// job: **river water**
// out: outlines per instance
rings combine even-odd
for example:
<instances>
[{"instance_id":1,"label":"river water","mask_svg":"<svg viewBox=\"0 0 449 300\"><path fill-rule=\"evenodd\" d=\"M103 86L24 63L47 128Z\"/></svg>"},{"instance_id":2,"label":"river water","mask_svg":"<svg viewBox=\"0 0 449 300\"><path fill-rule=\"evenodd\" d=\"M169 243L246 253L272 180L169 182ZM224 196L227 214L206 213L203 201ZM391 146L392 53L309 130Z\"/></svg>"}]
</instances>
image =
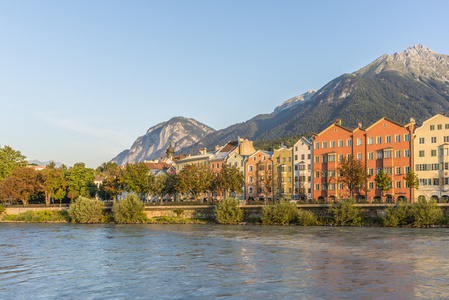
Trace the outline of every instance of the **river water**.
<instances>
[{"instance_id":1,"label":"river water","mask_svg":"<svg viewBox=\"0 0 449 300\"><path fill-rule=\"evenodd\" d=\"M85 225L63 224L4 224L0 225L0 299L210 299L220 297L224 299L398 299L449 298L449 229L358 228L346 227L249 226L189 225Z\"/></svg>"}]
</instances>

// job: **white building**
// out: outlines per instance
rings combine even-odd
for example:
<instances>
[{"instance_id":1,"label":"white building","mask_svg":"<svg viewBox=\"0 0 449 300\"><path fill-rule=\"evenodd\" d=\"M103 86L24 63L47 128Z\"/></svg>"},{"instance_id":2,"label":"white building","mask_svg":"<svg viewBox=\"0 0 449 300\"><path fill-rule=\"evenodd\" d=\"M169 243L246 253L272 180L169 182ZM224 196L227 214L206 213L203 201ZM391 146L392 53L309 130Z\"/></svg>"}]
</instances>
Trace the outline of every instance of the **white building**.
<instances>
[{"instance_id":1,"label":"white building","mask_svg":"<svg viewBox=\"0 0 449 300\"><path fill-rule=\"evenodd\" d=\"M293 146L293 153L294 167L295 175L294 173L295 182L294 180L295 188L295 199L312 199L311 183L312 165L311 167L312 159L312 140L303 137L297 141Z\"/></svg>"}]
</instances>

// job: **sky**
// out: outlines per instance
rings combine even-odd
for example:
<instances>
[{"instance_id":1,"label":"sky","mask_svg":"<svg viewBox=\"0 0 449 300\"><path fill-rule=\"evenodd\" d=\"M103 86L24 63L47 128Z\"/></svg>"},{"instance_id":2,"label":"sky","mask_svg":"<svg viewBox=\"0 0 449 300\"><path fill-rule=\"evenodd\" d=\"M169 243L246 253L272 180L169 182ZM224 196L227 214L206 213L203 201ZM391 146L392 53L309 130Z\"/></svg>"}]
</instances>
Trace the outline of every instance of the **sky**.
<instances>
[{"instance_id":1,"label":"sky","mask_svg":"<svg viewBox=\"0 0 449 300\"><path fill-rule=\"evenodd\" d=\"M0 0L0 147L7 145L24 154L30 160L54 160L70 166L80 161L93 168L111 159L123 150L129 149L135 140L153 126L177 116L193 118L217 130L248 120L259 114L271 113L277 105L290 98L321 87L338 76L356 71L382 55L405 51L410 46L421 44L438 53L449 54L449 1L325 1L203 0L118 1L112 0L78 1L20 1Z\"/></svg>"}]
</instances>

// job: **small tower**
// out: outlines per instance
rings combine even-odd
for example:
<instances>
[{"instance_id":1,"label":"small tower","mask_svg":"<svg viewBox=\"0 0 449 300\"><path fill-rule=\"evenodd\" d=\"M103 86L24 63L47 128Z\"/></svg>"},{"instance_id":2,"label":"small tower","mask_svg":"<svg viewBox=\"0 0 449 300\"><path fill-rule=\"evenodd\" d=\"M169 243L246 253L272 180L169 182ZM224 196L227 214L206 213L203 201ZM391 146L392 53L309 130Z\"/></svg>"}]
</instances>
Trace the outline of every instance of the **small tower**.
<instances>
[{"instance_id":1,"label":"small tower","mask_svg":"<svg viewBox=\"0 0 449 300\"><path fill-rule=\"evenodd\" d=\"M175 152L172 146L171 142L170 140L170 144L166 151L166 157L171 160L173 159Z\"/></svg>"}]
</instances>

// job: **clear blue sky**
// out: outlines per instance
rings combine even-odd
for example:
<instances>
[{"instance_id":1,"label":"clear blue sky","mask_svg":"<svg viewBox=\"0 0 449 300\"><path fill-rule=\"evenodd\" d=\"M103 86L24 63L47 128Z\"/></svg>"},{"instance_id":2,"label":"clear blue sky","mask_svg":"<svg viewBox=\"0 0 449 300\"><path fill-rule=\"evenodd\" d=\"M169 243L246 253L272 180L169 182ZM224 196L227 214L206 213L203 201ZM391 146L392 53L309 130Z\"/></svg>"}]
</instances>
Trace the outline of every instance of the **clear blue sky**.
<instances>
[{"instance_id":1,"label":"clear blue sky","mask_svg":"<svg viewBox=\"0 0 449 300\"><path fill-rule=\"evenodd\" d=\"M438 53L449 54L449 1L216 1L166 1L78 1L18 1L0 0L0 146L8 145L22 152L28 159L55 160L70 165L81 161L94 168L131 146L134 140L149 128L174 116L191 117L217 130L247 120L258 114L271 112L281 102L312 89L318 89L339 75L356 71L382 55L405 51L409 45L422 44Z\"/></svg>"}]
</instances>

